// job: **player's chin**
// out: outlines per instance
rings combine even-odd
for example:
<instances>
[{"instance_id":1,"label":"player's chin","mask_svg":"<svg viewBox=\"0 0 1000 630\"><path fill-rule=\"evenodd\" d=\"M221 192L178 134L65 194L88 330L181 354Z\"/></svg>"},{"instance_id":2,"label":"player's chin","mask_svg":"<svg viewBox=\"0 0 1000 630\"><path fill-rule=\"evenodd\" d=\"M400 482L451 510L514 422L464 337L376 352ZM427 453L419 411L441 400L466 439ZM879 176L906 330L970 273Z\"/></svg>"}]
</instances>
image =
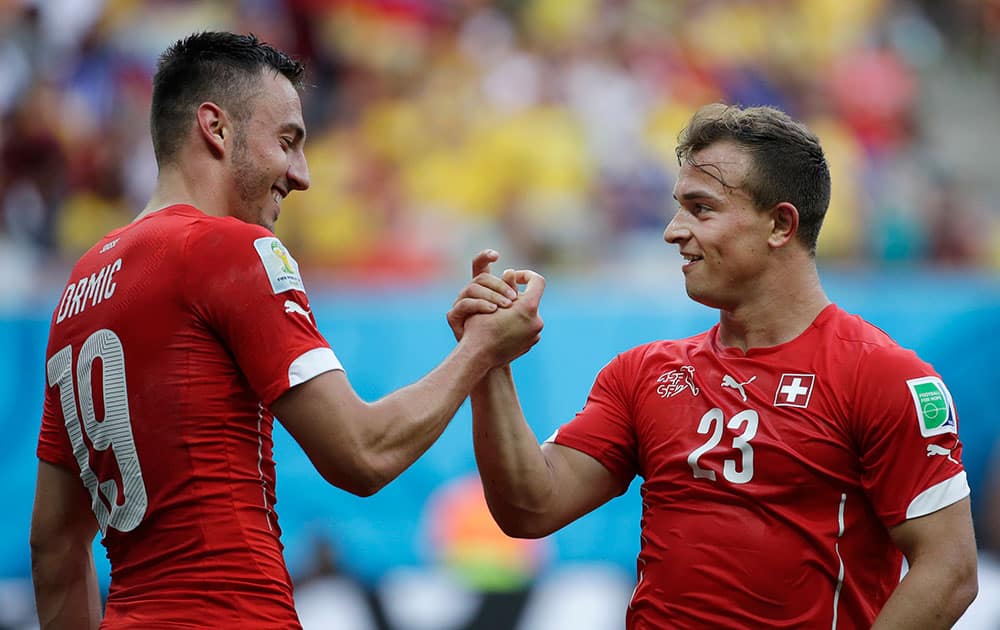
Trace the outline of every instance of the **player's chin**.
<instances>
[{"instance_id":1,"label":"player's chin","mask_svg":"<svg viewBox=\"0 0 1000 630\"><path fill-rule=\"evenodd\" d=\"M274 231L277 220L277 213L273 213L268 211L263 211L259 217L258 224L267 229L273 233Z\"/></svg>"},{"instance_id":2,"label":"player's chin","mask_svg":"<svg viewBox=\"0 0 1000 630\"><path fill-rule=\"evenodd\" d=\"M685 286L687 294L691 300L711 308L721 309L725 307L726 302L710 291L705 290L703 287L696 286L689 282Z\"/></svg>"}]
</instances>

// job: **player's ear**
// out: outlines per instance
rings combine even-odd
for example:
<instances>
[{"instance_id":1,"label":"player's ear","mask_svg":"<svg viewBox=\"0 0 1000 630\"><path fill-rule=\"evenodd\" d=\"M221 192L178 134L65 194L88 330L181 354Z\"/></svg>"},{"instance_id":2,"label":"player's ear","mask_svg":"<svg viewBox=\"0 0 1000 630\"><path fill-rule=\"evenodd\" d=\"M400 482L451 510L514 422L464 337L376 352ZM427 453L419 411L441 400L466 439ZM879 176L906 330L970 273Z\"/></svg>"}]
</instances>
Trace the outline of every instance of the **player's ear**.
<instances>
[{"instance_id":1,"label":"player's ear","mask_svg":"<svg viewBox=\"0 0 1000 630\"><path fill-rule=\"evenodd\" d=\"M773 248L785 247L795 236L797 232L799 221L799 214L797 208L792 204L788 202L781 202L772 208L770 212L772 220L772 226L767 243Z\"/></svg>"},{"instance_id":2,"label":"player's ear","mask_svg":"<svg viewBox=\"0 0 1000 630\"><path fill-rule=\"evenodd\" d=\"M232 129L229 118L226 112L216 104L211 102L204 102L198 107L197 116L198 135L203 140L210 151L217 157L222 157L226 153L227 141L232 133Z\"/></svg>"}]
</instances>

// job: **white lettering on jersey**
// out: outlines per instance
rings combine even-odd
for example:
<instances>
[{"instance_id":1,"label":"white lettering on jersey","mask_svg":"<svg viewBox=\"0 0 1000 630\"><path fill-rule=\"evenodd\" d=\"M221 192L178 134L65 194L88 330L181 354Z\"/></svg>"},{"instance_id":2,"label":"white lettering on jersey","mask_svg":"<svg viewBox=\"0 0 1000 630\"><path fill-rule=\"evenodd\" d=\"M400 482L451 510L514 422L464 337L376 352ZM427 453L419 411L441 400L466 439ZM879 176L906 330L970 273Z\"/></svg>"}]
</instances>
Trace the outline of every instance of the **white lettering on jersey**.
<instances>
[{"instance_id":1,"label":"white lettering on jersey","mask_svg":"<svg viewBox=\"0 0 1000 630\"><path fill-rule=\"evenodd\" d=\"M957 425L955 409L951 394L941 379L932 376L906 380L906 382L912 397L920 431L923 437L931 437L947 433L957 433Z\"/></svg>"},{"instance_id":2,"label":"white lettering on jersey","mask_svg":"<svg viewBox=\"0 0 1000 630\"><path fill-rule=\"evenodd\" d=\"M107 265L89 276L85 276L68 285L61 300L56 317L56 325L64 320L80 313L89 306L95 306L108 299L114 295L117 285L113 280L113 275L122 269L122 259L118 258L114 262Z\"/></svg>"},{"instance_id":3,"label":"white lettering on jersey","mask_svg":"<svg viewBox=\"0 0 1000 630\"><path fill-rule=\"evenodd\" d=\"M678 394L687 389L690 391L693 396L697 396L700 391L694 381L695 368L691 366L686 365L676 369L662 374L658 377L656 391L662 398L671 397Z\"/></svg>"},{"instance_id":4,"label":"white lettering on jersey","mask_svg":"<svg viewBox=\"0 0 1000 630\"><path fill-rule=\"evenodd\" d=\"M116 246L120 240L117 238L105 244L101 249L99 253L101 254L105 253Z\"/></svg>"},{"instance_id":5,"label":"white lettering on jersey","mask_svg":"<svg viewBox=\"0 0 1000 630\"><path fill-rule=\"evenodd\" d=\"M279 240L274 237L263 237L254 240L254 246L261 260L275 295L290 290L304 291L298 264Z\"/></svg>"}]
</instances>

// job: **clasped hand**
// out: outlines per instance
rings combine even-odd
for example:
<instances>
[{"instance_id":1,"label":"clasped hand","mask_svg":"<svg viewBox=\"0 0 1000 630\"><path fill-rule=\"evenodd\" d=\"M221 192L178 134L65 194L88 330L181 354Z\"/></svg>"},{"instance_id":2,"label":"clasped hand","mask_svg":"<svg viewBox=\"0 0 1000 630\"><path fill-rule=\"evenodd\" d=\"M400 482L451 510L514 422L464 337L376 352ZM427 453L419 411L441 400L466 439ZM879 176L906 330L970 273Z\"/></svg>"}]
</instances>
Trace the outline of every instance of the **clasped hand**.
<instances>
[{"instance_id":1,"label":"clasped hand","mask_svg":"<svg viewBox=\"0 0 1000 630\"><path fill-rule=\"evenodd\" d=\"M545 278L534 271L506 269L500 278L490 273L490 264L499 260L499 254L493 250L483 250L472 261L472 280L460 293L447 315L448 322L457 340L474 336L475 341L486 346L495 366L504 365L524 354L539 341L543 323L538 311L545 284ZM524 291L519 293L517 289L518 285L524 285Z\"/></svg>"}]
</instances>

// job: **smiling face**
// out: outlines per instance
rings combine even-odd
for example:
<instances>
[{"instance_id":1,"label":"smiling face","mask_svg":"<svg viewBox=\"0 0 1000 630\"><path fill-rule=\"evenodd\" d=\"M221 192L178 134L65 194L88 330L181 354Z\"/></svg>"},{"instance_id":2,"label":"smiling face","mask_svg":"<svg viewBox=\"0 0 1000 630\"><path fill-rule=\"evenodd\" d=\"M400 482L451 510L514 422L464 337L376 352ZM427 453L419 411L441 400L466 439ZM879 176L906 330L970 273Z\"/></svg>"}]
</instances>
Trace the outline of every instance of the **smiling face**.
<instances>
[{"instance_id":1,"label":"smiling face","mask_svg":"<svg viewBox=\"0 0 1000 630\"><path fill-rule=\"evenodd\" d=\"M734 142L722 141L711 145L691 156L692 160L681 165L673 195L678 203L678 210L664 232L664 241L678 246L684 259L682 268L688 295L696 301L711 307L732 310L759 294L763 276L770 263L771 250L768 239L774 225L771 213L756 208L750 196L743 188L751 163L749 155Z\"/></svg>"},{"instance_id":2,"label":"smiling face","mask_svg":"<svg viewBox=\"0 0 1000 630\"><path fill-rule=\"evenodd\" d=\"M280 213L281 201L293 190L306 190L309 185L309 173L303 149L305 138L305 132L299 95L287 78L267 72L261 75L259 88L255 93L250 115L246 120L235 122L235 128L231 164L234 192L230 202L230 215L247 222L261 225L272 231Z\"/></svg>"}]
</instances>

